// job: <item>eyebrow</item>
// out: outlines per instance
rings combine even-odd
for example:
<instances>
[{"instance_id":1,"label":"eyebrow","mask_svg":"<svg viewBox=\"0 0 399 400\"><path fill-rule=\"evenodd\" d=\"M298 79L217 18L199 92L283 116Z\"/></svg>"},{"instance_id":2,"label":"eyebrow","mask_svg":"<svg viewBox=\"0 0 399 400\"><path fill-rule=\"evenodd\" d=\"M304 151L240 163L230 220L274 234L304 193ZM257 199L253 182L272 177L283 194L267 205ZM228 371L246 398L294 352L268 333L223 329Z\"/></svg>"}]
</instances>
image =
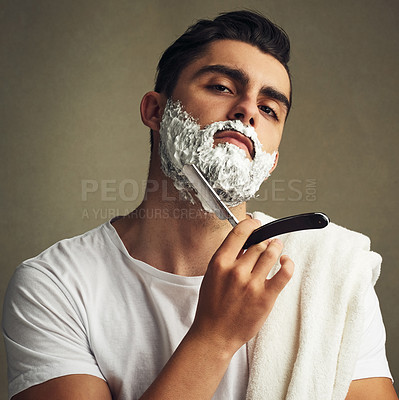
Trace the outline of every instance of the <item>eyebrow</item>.
<instances>
[{"instance_id":1,"label":"eyebrow","mask_svg":"<svg viewBox=\"0 0 399 400\"><path fill-rule=\"evenodd\" d=\"M208 73L217 73L228 76L239 83L244 86L249 83L249 77L245 72L240 69L231 68L227 66L223 65L215 64L217 65L207 65L201 68L195 73L193 79L197 78ZM270 86L265 86L261 88L260 93L265 96L272 99L277 101L283 104L286 109L287 114L290 108L290 103L287 97L283 93L276 89Z\"/></svg>"}]
</instances>

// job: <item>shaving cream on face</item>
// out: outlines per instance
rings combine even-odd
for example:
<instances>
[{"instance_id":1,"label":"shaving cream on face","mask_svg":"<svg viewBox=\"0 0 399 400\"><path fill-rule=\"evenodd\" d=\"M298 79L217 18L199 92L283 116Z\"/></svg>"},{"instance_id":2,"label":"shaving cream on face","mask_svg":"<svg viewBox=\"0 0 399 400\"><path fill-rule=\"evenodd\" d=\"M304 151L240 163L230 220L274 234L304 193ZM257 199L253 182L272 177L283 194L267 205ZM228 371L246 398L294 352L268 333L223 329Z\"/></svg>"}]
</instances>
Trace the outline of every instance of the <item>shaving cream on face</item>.
<instances>
[{"instance_id":1,"label":"shaving cream on face","mask_svg":"<svg viewBox=\"0 0 399 400\"><path fill-rule=\"evenodd\" d=\"M262 146L253 127L244 125L240 120L215 122L202 129L195 119L184 110L180 102L175 102L169 99L165 108L160 126L160 149L161 166L164 173L173 180L175 186L181 193L183 197L194 202L189 191L193 188L181 170L185 164L194 164L202 173L209 183L229 208L235 206L254 197L261 184L269 175L274 164L277 152L275 151L271 154L262 150ZM215 146L214 141L214 134L224 130L233 130L241 133L252 140L254 147L254 156L252 160L248 158L244 150L231 143L220 143ZM204 210L211 212L206 204L202 203Z\"/></svg>"}]
</instances>

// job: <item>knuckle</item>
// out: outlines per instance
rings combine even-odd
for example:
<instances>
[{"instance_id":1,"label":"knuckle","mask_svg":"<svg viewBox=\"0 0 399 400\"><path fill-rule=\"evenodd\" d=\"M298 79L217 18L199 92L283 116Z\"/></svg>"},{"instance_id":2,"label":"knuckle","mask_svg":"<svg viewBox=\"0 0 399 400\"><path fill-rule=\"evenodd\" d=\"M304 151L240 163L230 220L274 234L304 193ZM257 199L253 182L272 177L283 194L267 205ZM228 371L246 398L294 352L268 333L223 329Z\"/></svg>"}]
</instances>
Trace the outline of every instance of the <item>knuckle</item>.
<instances>
[{"instance_id":1,"label":"knuckle","mask_svg":"<svg viewBox=\"0 0 399 400\"><path fill-rule=\"evenodd\" d=\"M257 221L253 220L244 220L239 223L235 226L231 232L235 235L241 238L241 237L245 236L246 237L255 229L259 227L259 223Z\"/></svg>"},{"instance_id":2,"label":"knuckle","mask_svg":"<svg viewBox=\"0 0 399 400\"><path fill-rule=\"evenodd\" d=\"M261 253L265 251L267 249L268 245L269 244L265 241L258 243L252 246L257 252L261 252Z\"/></svg>"},{"instance_id":3,"label":"knuckle","mask_svg":"<svg viewBox=\"0 0 399 400\"><path fill-rule=\"evenodd\" d=\"M259 291L259 285L257 281L253 280L252 280L248 282L247 287L247 292L251 295L256 295Z\"/></svg>"},{"instance_id":4,"label":"knuckle","mask_svg":"<svg viewBox=\"0 0 399 400\"><path fill-rule=\"evenodd\" d=\"M262 261L269 264L270 263L275 264L277 261L279 254L280 253L274 250L275 249L267 248L265 252L263 253L262 257Z\"/></svg>"},{"instance_id":5,"label":"knuckle","mask_svg":"<svg viewBox=\"0 0 399 400\"><path fill-rule=\"evenodd\" d=\"M280 273L281 272L279 277L282 283L284 283L284 285L290 280L293 274L293 270L292 272L290 269L283 267L280 269Z\"/></svg>"},{"instance_id":6,"label":"knuckle","mask_svg":"<svg viewBox=\"0 0 399 400\"><path fill-rule=\"evenodd\" d=\"M230 232L234 235L240 238L247 236L247 230L241 225L239 224Z\"/></svg>"},{"instance_id":7,"label":"knuckle","mask_svg":"<svg viewBox=\"0 0 399 400\"><path fill-rule=\"evenodd\" d=\"M288 259L281 267L277 274L269 281L270 283L270 289L277 295L282 291L288 282L289 282L293 275L294 269L294 265L292 261Z\"/></svg>"},{"instance_id":8,"label":"knuckle","mask_svg":"<svg viewBox=\"0 0 399 400\"><path fill-rule=\"evenodd\" d=\"M219 254L215 254L211 261L210 266L211 264L212 269L221 271L222 270L226 269L226 262L225 262L223 257Z\"/></svg>"},{"instance_id":9,"label":"knuckle","mask_svg":"<svg viewBox=\"0 0 399 400\"><path fill-rule=\"evenodd\" d=\"M281 268L283 271L285 276L289 279L293 276L295 267L295 265L293 261L287 257L286 258L283 263Z\"/></svg>"},{"instance_id":10,"label":"knuckle","mask_svg":"<svg viewBox=\"0 0 399 400\"><path fill-rule=\"evenodd\" d=\"M277 251L281 252L283 248L283 243L280 239L276 238L278 239L273 239L270 244L271 244L271 247L277 249Z\"/></svg>"},{"instance_id":11,"label":"knuckle","mask_svg":"<svg viewBox=\"0 0 399 400\"><path fill-rule=\"evenodd\" d=\"M245 273L244 272L241 268L237 267L236 267L232 269L230 274L233 281L236 282L241 282L243 281L245 277Z\"/></svg>"},{"instance_id":12,"label":"knuckle","mask_svg":"<svg viewBox=\"0 0 399 400\"><path fill-rule=\"evenodd\" d=\"M283 248L283 246L281 242L277 241L272 241L269 245L267 249L267 253L268 253L274 258L276 258L280 255Z\"/></svg>"}]
</instances>

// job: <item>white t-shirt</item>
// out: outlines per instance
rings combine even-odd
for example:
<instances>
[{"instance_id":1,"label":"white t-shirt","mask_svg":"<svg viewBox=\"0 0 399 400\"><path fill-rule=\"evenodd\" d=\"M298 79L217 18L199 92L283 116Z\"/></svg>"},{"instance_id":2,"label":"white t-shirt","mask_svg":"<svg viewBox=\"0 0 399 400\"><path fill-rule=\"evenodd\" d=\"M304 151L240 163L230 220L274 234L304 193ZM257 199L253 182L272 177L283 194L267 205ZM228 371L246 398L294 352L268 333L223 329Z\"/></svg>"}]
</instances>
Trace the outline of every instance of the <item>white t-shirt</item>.
<instances>
[{"instance_id":1,"label":"white t-shirt","mask_svg":"<svg viewBox=\"0 0 399 400\"><path fill-rule=\"evenodd\" d=\"M112 225L108 222L83 235L58 242L38 256L24 262L16 271L11 281L5 298L3 318L3 330L8 356L9 380L9 397L27 388L53 378L70 374L90 374L106 380L114 398L130 400L139 398L157 376L188 330L194 319L202 277L184 277L164 272L131 257ZM385 354L385 331L374 289L370 288L367 298L367 312L361 350L354 374L353 379L373 377L391 377ZM234 356L226 373L213 398L217 400L244 400L248 379L247 346L243 346Z\"/></svg>"}]
</instances>

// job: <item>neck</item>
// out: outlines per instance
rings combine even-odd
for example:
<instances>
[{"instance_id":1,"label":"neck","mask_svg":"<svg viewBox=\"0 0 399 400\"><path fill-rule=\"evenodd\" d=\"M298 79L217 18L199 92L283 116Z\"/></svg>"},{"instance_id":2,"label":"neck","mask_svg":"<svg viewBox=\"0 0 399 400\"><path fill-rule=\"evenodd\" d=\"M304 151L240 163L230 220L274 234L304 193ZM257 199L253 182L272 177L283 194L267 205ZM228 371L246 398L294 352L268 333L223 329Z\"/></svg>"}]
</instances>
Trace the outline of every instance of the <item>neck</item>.
<instances>
[{"instance_id":1,"label":"neck","mask_svg":"<svg viewBox=\"0 0 399 400\"><path fill-rule=\"evenodd\" d=\"M191 276L204 275L211 258L232 228L227 220L220 221L215 214L205 212L195 196L195 204L181 199L171 180L161 173L156 176L149 178L144 199L138 208L127 216L114 222L114 226L131 256L147 263L154 267L164 271L180 275ZM231 209L239 221L247 217L245 203Z\"/></svg>"}]
</instances>

